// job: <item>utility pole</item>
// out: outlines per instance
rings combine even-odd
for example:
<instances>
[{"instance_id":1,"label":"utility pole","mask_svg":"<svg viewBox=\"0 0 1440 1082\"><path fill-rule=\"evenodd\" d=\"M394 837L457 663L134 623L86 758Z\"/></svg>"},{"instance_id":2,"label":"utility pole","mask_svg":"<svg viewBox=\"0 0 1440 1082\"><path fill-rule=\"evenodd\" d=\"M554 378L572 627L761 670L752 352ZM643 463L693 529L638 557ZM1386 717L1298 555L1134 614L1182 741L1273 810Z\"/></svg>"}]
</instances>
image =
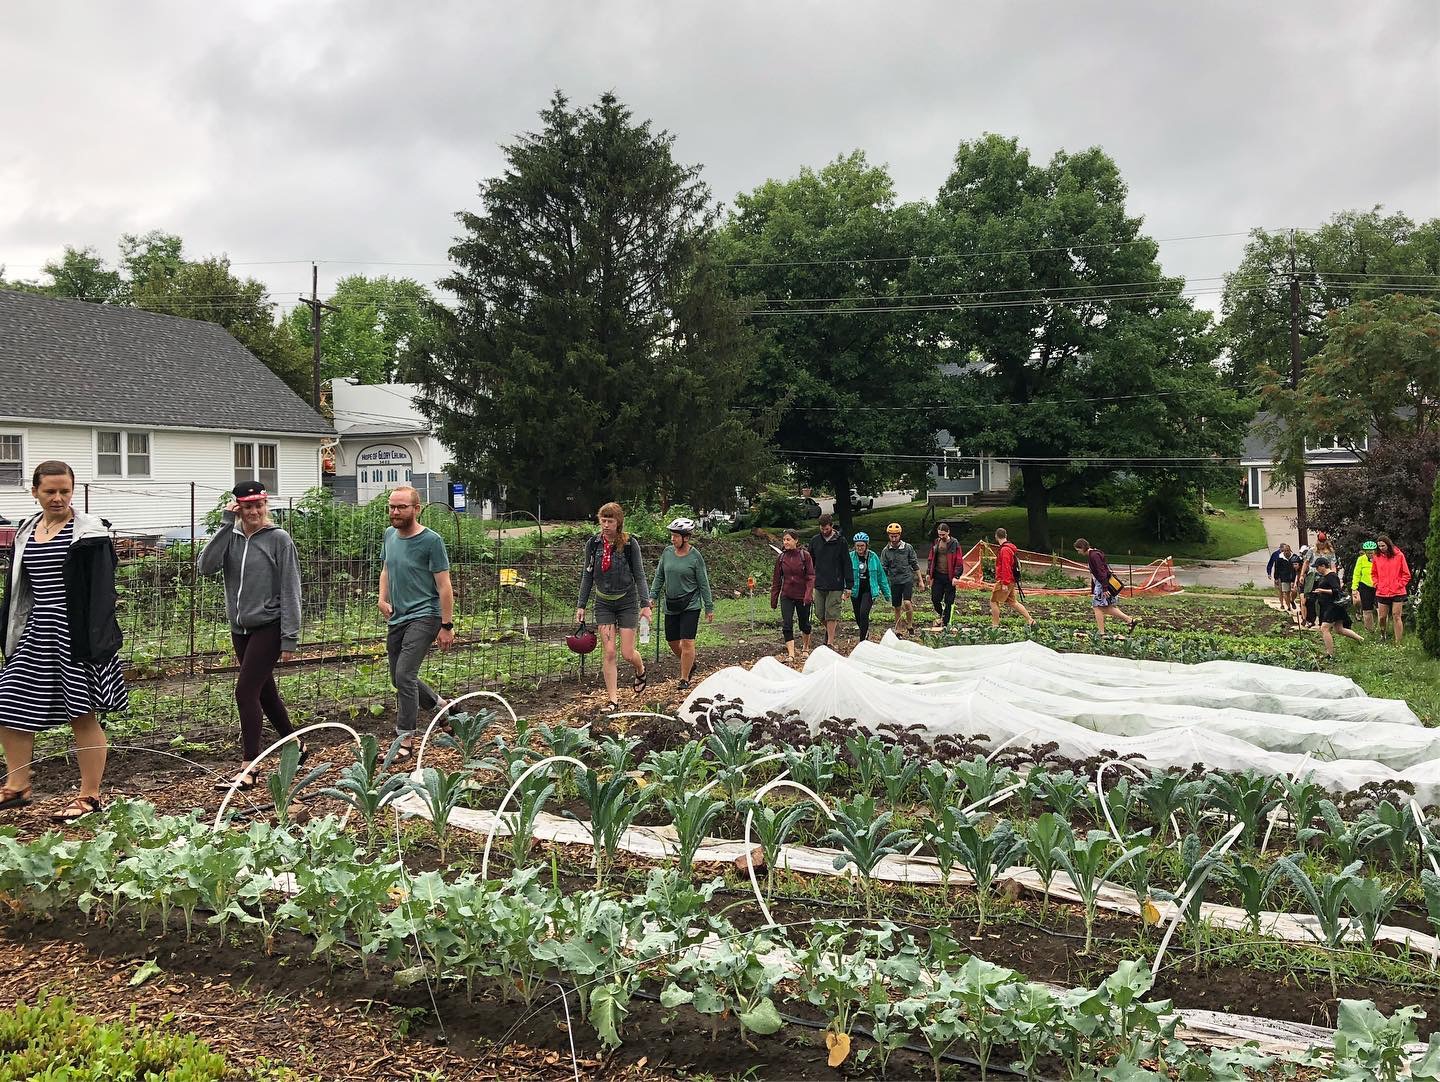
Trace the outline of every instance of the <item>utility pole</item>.
<instances>
[{"instance_id":1,"label":"utility pole","mask_svg":"<svg viewBox=\"0 0 1440 1082\"><path fill-rule=\"evenodd\" d=\"M312 293L310 298L301 298L301 303L309 306L311 315L310 326L312 341L312 393L311 404L315 411L320 412L321 334L321 326L322 312L338 312L336 308L318 300L318 265L312 262Z\"/></svg>"},{"instance_id":2,"label":"utility pole","mask_svg":"<svg viewBox=\"0 0 1440 1082\"><path fill-rule=\"evenodd\" d=\"M1292 391L1298 392L1301 373L1301 354L1299 328L1300 298L1300 285L1296 269L1296 256L1293 229L1290 233L1289 256L1290 286L1289 291L1290 325L1291 381ZM1308 545L1308 532L1306 498L1306 481L1303 441L1296 481L1296 522L1299 544Z\"/></svg>"}]
</instances>

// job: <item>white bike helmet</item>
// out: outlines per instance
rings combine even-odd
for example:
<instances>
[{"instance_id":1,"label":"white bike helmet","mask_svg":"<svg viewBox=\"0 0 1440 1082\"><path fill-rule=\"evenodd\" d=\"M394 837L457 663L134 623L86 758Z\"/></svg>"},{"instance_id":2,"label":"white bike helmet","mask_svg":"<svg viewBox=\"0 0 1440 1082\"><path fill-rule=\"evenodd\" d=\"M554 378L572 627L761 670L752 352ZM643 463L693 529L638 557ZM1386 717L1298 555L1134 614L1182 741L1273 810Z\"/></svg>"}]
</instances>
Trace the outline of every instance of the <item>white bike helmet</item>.
<instances>
[{"instance_id":1,"label":"white bike helmet","mask_svg":"<svg viewBox=\"0 0 1440 1082\"><path fill-rule=\"evenodd\" d=\"M695 523L689 518L680 517L673 520L667 525L667 530L672 533L679 533L685 535L691 534L695 531L696 527Z\"/></svg>"}]
</instances>

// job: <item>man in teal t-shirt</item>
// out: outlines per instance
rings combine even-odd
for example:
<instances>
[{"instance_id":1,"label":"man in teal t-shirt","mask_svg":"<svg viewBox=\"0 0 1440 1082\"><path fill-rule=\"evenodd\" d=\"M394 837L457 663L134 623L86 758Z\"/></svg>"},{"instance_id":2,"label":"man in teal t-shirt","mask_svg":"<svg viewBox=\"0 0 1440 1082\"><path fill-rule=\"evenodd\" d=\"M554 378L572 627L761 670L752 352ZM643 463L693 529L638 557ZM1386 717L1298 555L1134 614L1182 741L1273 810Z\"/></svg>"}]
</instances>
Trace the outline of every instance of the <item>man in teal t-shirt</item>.
<instances>
[{"instance_id":1,"label":"man in teal t-shirt","mask_svg":"<svg viewBox=\"0 0 1440 1082\"><path fill-rule=\"evenodd\" d=\"M659 602L663 598L665 638L680 667L679 690L688 690L695 665L695 643L702 606L708 621L713 622L714 604L705 562L690 540L696 525L689 519L680 518L670 522L671 545L662 553L650 595Z\"/></svg>"},{"instance_id":2,"label":"man in teal t-shirt","mask_svg":"<svg viewBox=\"0 0 1440 1082\"><path fill-rule=\"evenodd\" d=\"M419 671L432 643L437 642L442 650L448 650L454 641L453 594L447 554L442 537L419 523L420 501L418 491L408 486L390 491L387 508L391 524L383 540L383 563L379 584L379 609L388 620L387 653L392 682L397 691L397 730L402 740L395 759L402 762L411 757L420 705L429 711L443 704L437 693L420 679Z\"/></svg>"}]
</instances>

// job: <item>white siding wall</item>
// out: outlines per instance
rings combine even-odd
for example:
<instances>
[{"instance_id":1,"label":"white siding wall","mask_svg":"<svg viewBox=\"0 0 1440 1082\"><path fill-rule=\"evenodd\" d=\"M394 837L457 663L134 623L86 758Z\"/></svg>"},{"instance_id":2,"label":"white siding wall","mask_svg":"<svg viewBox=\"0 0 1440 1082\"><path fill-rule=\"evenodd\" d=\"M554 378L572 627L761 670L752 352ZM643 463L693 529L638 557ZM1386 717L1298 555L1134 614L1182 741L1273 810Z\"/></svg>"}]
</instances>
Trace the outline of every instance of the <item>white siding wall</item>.
<instances>
[{"instance_id":1,"label":"white siding wall","mask_svg":"<svg viewBox=\"0 0 1440 1082\"><path fill-rule=\"evenodd\" d=\"M0 423L0 433L18 432L24 436L24 483L19 487L0 486L0 513L16 521L37 509L29 491L29 472L45 459L60 459L72 466L77 480L76 507L85 508L87 483L89 511L103 515L120 531L159 531L189 523L191 500L190 482L194 482L197 515L209 511L234 483L233 441L250 440L279 443L279 488L273 497L287 502L320 484L319 437L274 436L132 428L149 432L151 459L150 477L96 478L95 427L31 422L17 427Z\"/></svg>"}]
</instances>

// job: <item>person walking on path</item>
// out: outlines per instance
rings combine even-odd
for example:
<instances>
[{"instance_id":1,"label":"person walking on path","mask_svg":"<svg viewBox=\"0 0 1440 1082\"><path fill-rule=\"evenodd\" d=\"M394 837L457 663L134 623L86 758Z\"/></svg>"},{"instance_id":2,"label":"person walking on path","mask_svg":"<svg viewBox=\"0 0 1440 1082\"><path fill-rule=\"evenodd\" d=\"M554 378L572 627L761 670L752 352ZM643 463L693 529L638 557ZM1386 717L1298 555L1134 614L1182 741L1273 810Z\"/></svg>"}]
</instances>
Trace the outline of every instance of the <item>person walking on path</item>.
<instances>
[{"instance_id":1,"label":"person walking on path","mask_svg":"<svg viewBox=\"0 0 1440 1082\"><path fill-rule=\"evenodd\" d=\"M73 729L80 777L79 795L52 818L66 824L103 809L99 792L107 758L107 742L97 714L125 709L128 694L119 657L123 636L117 619L116 554L106 521L72 507L75 475L66 462L44 461L33 472L31 494L42 510L17 527L5 598L0 604L0 644L5 660L0 670L0 740L7 772L0 794L0 808L18 807L31 802L33 745L36 733L67 724Z\"/></svg>"},{"instance_id":2,"label":"person walking on path","mask_svg":"<svg viewBox=\"0 0 1440 1082\"><path fill-rule=\"evenodd\" d=\"M1034 626L1035 621L1018 597L1019 585L1019 560L1018 547L1008 540L1007 530L998 527L994 535L997 544L996 557L996 580L990 599L990 608L993 628L999 628L1002 606L1008 606L1021 614L1027 626Z\"/></svg>"},{"instance_id":3,"label":"person walking on path","mask_svg":"<svg viewBox=\"0 0 1440 1082\"><path fill-rule=\"evenodd\" d=\"M854 580L849 550L846 540L833 526L833 517L829 513L821 515L818 521L819 532L810 539L808 546L815 569L816 580L814 590L815 618L823 624L825 631L824 644L833 647L837 641L841 607L844 601L850 598Z\"/></svg>"},{"instance_id":4,"label":"person walking on path","mask_svg":"<svg viewBox=\"0 0 1440 1082\"><path fill-rule=\"evenodd\" d=\"M1376 539L1377 548L1372 558L1372 573L1374 581L1379 622L1382 628L1388 616L1392 624L1394 641L1397 645L1402 642L1404 630L1403 610L1411 577L1411 571L1404 553L1396 546L1388 534L1380 533Z\"/></svg>"},{"instance_id":5,"label":"person walking on path","mask_svg":"<svg viewBox=\"0 0 1440 1082\"><path fill-rule=\"evenodd\" d=\"M872 607L877 596L891 596L891 590L883 564L877 555L869 549L868 533L857 532L850 555L851 579L853 583L852 606L858 629L859 640L867 640Z\"/></svg>"},{"instance_id":6,"label":"person walking on path","mask_svg":"<svg viewBox=\"0 0 1440 1082\"><path fill-rule=\"evenodd\" d=\"M782 551L777 558L772 578L770 600L772 610L779 607L787 659L793 665L796 660L794 625L797 619L803 640L803 656L808 656L811 646L811 605L813 600L815 581L814 561L808 549L800 546L798 530L788 529L783 534Z\"/></svg>"},{"instance_id":7,"label":"person walking on path","mask_svg":"<svg viewBox=\"0 0 1440 1082\"><path fill-rule=\"evenodd\" d=\"M943 628L948 627L956 595L956 589L965 569L958 539L952 538L949 522L939 522L936 527L936 537L931 546L927 561L927 572L930 584L932 606L940 621L938 627Z\"/></svg>"},{"instance_id":8,"label":"person walking on path","mask_svg":"<svg viewBox=\"0 0 1440 1082\"><path fill-rule=\"evenodd\" d=\"M1362 544L1361 551L1355 562L1351 578L1352 601L1361 611L1363 622L1367 632L1375 630L1376 590L1374 585L1372 557L1377 550L1377 543L1371 539Z\"/></svg>"},{"instance_id":9,"label":"person walking on path","mask_svg":"<svg viewBox=\"0 0 1440 1082\"><path fill-rule=\"evenodd\" d=\"M1351 629L1347 607L1349 599L1338 571L1329 556L1319 555L1315 558L1314 565L1319 578L1314 591L1320 606L1319 621L1326 657L1333 659L1335 655L1333 633L1337 632L1357 642L1364 642L1363 637Z\"/></svg>"},{"instance_id":10,"label":"person walking on path","mask_svg":"<svg viewBox=\"0 0 1440 1082\"><path fill-rule=\"evenodd\" d=\"M678 690L689 690L696 662L695 643L702 606L708 623L714 623L714 603L705 560L690 541L696 527L692 520L681 517L668 524L671 542L661 555L650 591L650 596L663 602L665 640L679 663Z\"/></svg>"},{"instance_id":11,"label":"person walking on path","mask_svg":"<svg viewBox=\"0 0 1440 1082\"><path fill-rule=\"evenodd\" d=\"M1120 590L1119 581L1113 574L1103 551L1090 545L1086 539L1078 538L1074 544L1075 550L1086 558L1092 578L1092 606L1099 634L1104 636L1106 616L1121 620L1131 632L1140 621L1140 617L1131 617L1122 612L1117 603Z\"/></svg>"},{"instance_id":12,"label":"person walking on path","mask_svg":"<svg viewBox=\"0 0 1440 1082\"><path fill-rule=\"evenodd\" d=\"M267 491L259 481L239 482L223 514L221 526L200 552L196 567L202 575L222 572L227 616L239 669L234 691L241 729L241 769L234 782L240 791L254 788L258 780L250 768L260 752L263 722L266 717L282 739L295 731L273 675L276 663L291 660L298 645L301 621L301 582L297 550L291 537L270 519ZM221 781L215 787L228 790L233 782ZM302 744L301 761L309 754Z\"/></svg>"},{"instance_id":13,"label":"person walking on path","mask_svg":"<svg viewBox=\"0 0 1440 1082\"><path fill-rule=\"evenodd\" d=\"M449 650L454 643L453 592L448 554L441 536L419 522L421 506L418 490L408 485L391 490L388 497L389 526L384 533L383 560L378 592L378 607L387 620L387 653L391 678L397 693L397 732L400 738L395 759L403 763L412 757L419 709L436 710L445 704L440 695L419 677L420 668L431 647L436 642L442 651Z\"/></svg>"},{"instance_id":14,"label":"person walking on path","mask_svg":"<svg viewBox=\"0 0 1440 1082\"><path fill-rule=\"evenodd\" d=\"M917 578L923 578L918 557L913 546L902 540L902 526L897 522L892 522L887 527L888 542L880 552L879 557L889 583L889 598L893 606L896 633L904 637L913 632L914 618L913 597Z\"/></svg>"},{"instance_id":15,"label":"person walking on path","mask_svg":"<svg viewBox=\"0 0 1440 1082\"><path fill-rule=\"evenodd\" d=\"M1317 557L1322 555L1329 559L1333 571L1343 579L1344 575L1344 570L1332 540L1325 531L1317 531L1315 553Z\"/></svg>"},{"instance_id":16,"label":"person walking on path","mask_svg":"<svg viewBox=\"0 0 1440 1082\"><path fill-rule=\"evenodd\" d=\"M1314 588L1318 581L1318 575L1314 566L1315 554L1308 546L1302 545L1299 552L1300 562L1297 571L1297 592L1298 596L1296 620L1298 625L1304 627L1315 626L1318 622L1318 602L1314 594Z\"/></svg>"},{"instance_id":17,"label":"person walking on path","mask_svg":"<svg viewBox=\"0 0 1440 1082\"><path fill-rule=\"evenodd\" d=\"M1294 605L1294 569L1291 562L1292 554L1291 546L1287 543L1282 543L1271 555L1266 568L1266 573L1275 585L1279 602L1283 611L1290 612Z\"/></svg>"},{"instance_id":18,"label":"person walking on path","mask_svg":"<svg viewBox=\"0 0 1440 1082\"><path fill-rule=\"evenodd\" d=\"M596 517L601 531L590 538L585 547L576 620L583 624L593 589L595 622L604 649L603 674L608 696L607 711L618 710L618 689L617 634L619 638L619 651L636 672L631 688L636 695L643 693L647 687L644 662L635 644L640 618L651 619L651 606L639 541L624 530L624 511L619 503L611 502L600 507Z\"/></svg>"}]
</instances>

